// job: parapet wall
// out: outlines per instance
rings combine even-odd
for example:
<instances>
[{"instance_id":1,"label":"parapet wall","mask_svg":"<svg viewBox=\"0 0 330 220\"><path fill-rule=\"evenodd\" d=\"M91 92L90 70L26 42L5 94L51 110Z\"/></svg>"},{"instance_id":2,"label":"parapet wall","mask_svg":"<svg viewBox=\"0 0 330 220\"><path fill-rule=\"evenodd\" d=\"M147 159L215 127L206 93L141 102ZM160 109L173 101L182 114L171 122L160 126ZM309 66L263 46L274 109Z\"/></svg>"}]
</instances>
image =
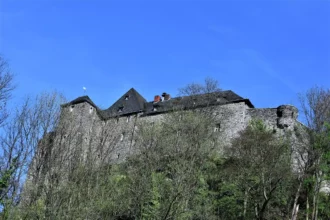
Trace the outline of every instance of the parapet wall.
<instances>
[{"instance_id":1,"label":"parapet wall","mask_svg":"<svg viewBox=\"0 0 330 220\"><path fill-rule=\"evenodd\" d=\"M298 109L295 107L291 105L282 105L276 108L259 108L261 109L255 108L247 109L247 115L246 120L249 121L252 119L259 119L263 121L268 127L273 129L280 130L284 129L287 130L293 130L295 124L297 120L298 113Z\"/></svg>"}]
</instances>

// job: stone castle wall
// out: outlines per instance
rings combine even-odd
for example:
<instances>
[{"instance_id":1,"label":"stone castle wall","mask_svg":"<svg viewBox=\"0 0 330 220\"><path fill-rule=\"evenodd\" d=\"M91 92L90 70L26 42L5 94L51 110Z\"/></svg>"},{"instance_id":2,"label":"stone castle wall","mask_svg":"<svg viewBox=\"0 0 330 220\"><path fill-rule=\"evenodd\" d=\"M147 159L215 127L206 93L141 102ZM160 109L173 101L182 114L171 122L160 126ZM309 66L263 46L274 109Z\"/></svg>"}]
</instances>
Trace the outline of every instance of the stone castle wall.
<instances>
[{"instance_id":1,"label":"stone castle wall","mask_svg":"<svg viewBox=\"0 0 330 220\"><path fill-rule=\"evenodd\" d=\"M140 113L133 114L116 118L111 118L105 121L101 119L93 106L86 102L75 104L75 105L63 107L62 112L62 126L63 130L69 130L72 134L65 134L66 138L73 137L79 133L83 142L81 150L87 155L89 154L96 155L96 160L106 151L111 149L111 158L106 159L113 161L121 161L134 152L133 146L134 144L134 136L140 122L150 123L159 121L163 119L167 113L147 115ZM214 132L218 132L218 137L224 145L230 145L231 140L235 137L248 125L250 120L255 119L260 119L271 129L276 130L279 134L283 134L287 130L293 130L297 123L297 109L292 106L284 105L277 108L267 108L261 109L251 108L243 102L214 106L204 108L211 112L215 118L214 123ZM97 143L103 135L106 140L103 144Z\"/></svg>"}]
</instances>

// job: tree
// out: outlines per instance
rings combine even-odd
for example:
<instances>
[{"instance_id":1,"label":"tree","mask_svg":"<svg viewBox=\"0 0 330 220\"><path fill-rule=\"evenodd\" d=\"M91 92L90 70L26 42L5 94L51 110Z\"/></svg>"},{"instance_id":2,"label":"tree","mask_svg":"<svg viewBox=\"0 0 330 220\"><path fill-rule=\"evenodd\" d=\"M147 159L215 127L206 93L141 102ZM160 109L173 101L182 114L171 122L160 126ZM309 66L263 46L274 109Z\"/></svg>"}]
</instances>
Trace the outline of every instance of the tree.
<instances>
[{"instance_id":1,"label":"tree","mask_svg":"<svg viewBox=\"0 0 330 220\"><path fill-rule=\"evenodd\" d=\"M150 125L145 124L139 127L138 135L138 139L134 147L139 149L139 153L134 158L134 163L130 167L134 168L132 174L137 174L130 176L139 182L138 186L146 186L141 193L141 189L132 188L132 193L135 192L144 197L136 196L139 201L135 202L143 207L141 215L148 215L148 218L155 219L187 219L190 217L201 215L195 211L199 206L199 211L205 214L203 217L208 219L213 214L207 211L208 207L205 203L207 200L207 195L201 196L206 193L207 186L204 177L204 165L213 152L215 143L213 142L214 138L213 125L212 121L205 115L200 114L199 112L189 111L182 112L180 111L168 115L164 117L163 121Z\"/></svg>"},{"instance_id":2,"label":"tree","mask_svg":"<svg viewBox=\"0 0 330 220\"><path fill-rule=\"evenodd\" d=\"M179 89L179 95L184 96L192 96L206 94L210 94L218 92L222 91L221 90L219 87L218 82L217 80L210 78L205 78L204 83L204 84L195 83L191 83L184 87Z\"/></svg>"},{"instance_id":3,"label":"tree","mask_svg":"<svg viewBox=\"0 0 330 220\"><path fill-rule=\"evenodd\" d=\"M10 99L12 90L16 87L13 84L13 75L10 71L8 64L2 56L0 56L0 126L1 126L8 116L8 113L6 108L8 100Z\"/></svg>"},{"instance_id":4,"label":"tree","mask_svg":"<svg viewBox=\"0 0 330 220\"><path fill-rule=\"evenodd\" d=\"M299 206L298 199L303 188L307 191L306 212L307 219L310 215L312 220L316 220L318 217L318 212L319 196L322 184L323 183L328 172L328 168L329 158L328 153L330 150L330 143L328 139L329 131L327 125L330 121L330 90L318 87L313 87L306 92L301 94L299 98L300 99L301 109L304 117L304 121L307 127L306 131L304 133L308 136L302 138L303 145L300 148L298 152L299 160L298 158L299 165L299 184L297 188L294 205L292 213L292 219L296 218ZM312 213L309 213L310 201L311 196L312 206L311 204Z\"/></svg>"},{"instance_id":5,"label":"tree","mask_svg":"<svg viewBox=\"0 0 330 220\"><path fill-rule=\"evenodd\" d=\"M126 150L130 148L133 133L128 132L135 128L134 117L129 124L124 118L118 119L116 118L111 118L105 121L98 117L99 109L95 108L87 103L83 102L75 105L70 103L62 106L60 121L56 126L39 141L38 147L30 168L26 190L23 198L27 198L22 205L21 214L27 218L65 218L69 216L79 219L89 216L105 219L121 213L126 213L120 211L126 207L123 202L120 208L118 199L123 197L128 191L120 186L127 186L126 178L122 177L123 173L119 166L113 165L121 160L120 153L124 154Z\"/></svg>"},{"instance_id":6,"label":"tree","mask_svg":"<svg viewBox=\"0 0 330 220\"><path fill-rule=\"evenodd\" d=\"M61 102L62 96L55 92L53 93L45 93L39 96L35 99L27 98L21 106L17 107L15 112L11 116L9 121L3 127L0 136L1 141L0 144L0 159L1 181L2 181L0 194L2 211L1 215L3 219L9 218L11 210L20 202L23 185L28 173L28 169L32 160L33 156L37 149L40 139L57 125L60 111L59 104Z\"/></svg>"},{"instance_id":7,"label":"tree","mask_svg":"<svg viewBox=\"0 0 330 220\"><path fill-rule=\"evenodd\" d=\"M228 167L237 185L244 194L243 212L242 214L243 218L269 219L273 216L285 216L285 212L286 204L278 204L279 201L283 201L281 190L285 190L290 177L291 169L291 159L290 148L288 142L285 138L276 137L272 130L269 130L260 120L253 120L247 128L241 132L239 136L233 140L232 146L227 151L229 165ZM279 210L274 209L272 203L277 203Z\"/></svg>"},{"instance_id":8,"label":"tree","mask_svg":"<svg viewBox=\"0 0 330 220\"><path fill-rule=\"evenodd\" d=\"M183 97L184 97L183 104L183 109L186 108L193 108L202 104L203 105L209 108L205 111L201 109L200 113L207 114L211 117L212 112L210 108L210 107L217 99L218 94L222 91L219 87L218 81L214 79L210 78L206 78L204 81L204 84L196 83L191 83L184 87L179 89L179 95ZM202 100L200 100L201 95L203 96ZM195 109L196 112L199 109Z\"/></svg>"}]
</instances>

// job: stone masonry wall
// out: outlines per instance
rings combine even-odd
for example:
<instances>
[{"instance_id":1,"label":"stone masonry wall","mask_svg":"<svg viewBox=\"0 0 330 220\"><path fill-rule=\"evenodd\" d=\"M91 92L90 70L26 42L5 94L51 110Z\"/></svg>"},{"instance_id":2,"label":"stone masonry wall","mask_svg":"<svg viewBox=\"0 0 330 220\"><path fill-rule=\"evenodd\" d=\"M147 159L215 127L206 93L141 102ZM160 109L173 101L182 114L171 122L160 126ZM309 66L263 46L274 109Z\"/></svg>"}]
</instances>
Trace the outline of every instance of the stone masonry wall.
<instances>
[{"instance_id":1,"label":"stone masonry wall","mask_svg":"<svg viewBox=\"0 0 330 220\"><path fill-rule=\"evenodd\" d=\"M150 123L162 120L166 114L158 114L145 116L141 117L142 113L117 118L113 118L106 121L101 120L93 106L86 102L63 108L63 121L66 121L65 129L80 133L83 137L85 144L82 144L82 151L86 154L98 155L95 159L102 156L106 150L106 148L111 149L111 157L105 159L118 162L124 160L129 155L134 152L133 146L138 122L145 122ZM277 108L270 108L258 109L250 108L243 102L214 106L205 108L215 116L214 127L214 132L218 132L220 141L225 145L230 145L232 138L237 137L238 133L246 127L251 119L260 119L271 129L276 130L279 134L283 134L287 130L293 130L297 115L296 107L290 106L281 106ZM100 136L105 136L108 138L102 146L94 141L100 140Z\"/></svg>"}]
</instances>

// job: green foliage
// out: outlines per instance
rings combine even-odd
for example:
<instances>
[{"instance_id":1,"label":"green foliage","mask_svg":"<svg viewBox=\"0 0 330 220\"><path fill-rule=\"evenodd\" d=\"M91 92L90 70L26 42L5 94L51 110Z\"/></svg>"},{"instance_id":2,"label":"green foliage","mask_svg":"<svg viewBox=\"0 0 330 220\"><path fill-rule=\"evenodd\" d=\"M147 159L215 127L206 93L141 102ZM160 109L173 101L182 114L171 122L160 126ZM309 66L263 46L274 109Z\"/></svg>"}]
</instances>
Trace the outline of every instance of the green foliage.
<instances>
[{"instance_id":1,"label":"green foliage","mask_svg":"<svg viewBox=\"0 0 330 220\"><path fill-rule=\"evenodd\" d=\"M230 183L223 183L218 193L218 198L215 202L217 209L216 208L217 213L221 219L238 219L242 217L243 215L243 211L244 195L239 186L233 182L228 182Z\"/></svg>"},{"instance_id":2,"label":"green foliage","mask_svg":"<svg viewBox=\"0 0 330 220\"><path fill-rule=\"evenodd\" d=\"M321 193L320 195L319 202L319 208L318 206L319 214L319 218L317 219L324 220L330 219L330 208L329 210L330 204L330 195L328 194Z\"/></svg>"},{"instance_id":3,"label":"green foliage","mask_svg":"<svg viewBox=\"0 0 330 220\"><path fill-rule=\"evenodd\" d=\"M9 215L9 212L12 206L12 204L11 206L12 200L8 198L7 193L8 195L8 187L10 187L14 175L18 168L18 157L14 157L11 162L9 168L3 171L2 171L0 179L0 204L3 210L2 211L0 215L2 219L8 219Z\"/></svg>"},{"instance_id":4,"label":"green foliage","mask_svg":"<svg viewBox=\"0 0 330 220\"><path fill-rule=\"evenodd\" d=\"M233 143L235 151L225 157L218 152L213 151L214 142L209 141L213 134L208 116L194 112L188 111L183 114L173 113L161 123L146 125L139 130L139 137L136 141L136 147L140 153L131 156L123 163L116 165L100 167L93 169L86 164L76 164L76 169L72 171L69 179L65 180L32 203L21 210L20 215L32 219L41 217L62 219L73 215L75 219L203 219L207 220L218 219L239 219L245 217L250 219L255 217L255 203L261 207L264 203L262 192L265 187L269 198L267 208L267 217L278 215L284 216L283 211L289 203L287 187L281 180L289 177L283 175L288 173L285 142L277 140L261 121L252 121L250 125ZM270 191L275 185L277 190Z\"/></svg>"},{"instance_id":5,"label":"green foliage","mask_svg":"<svg viewBox=\"0 0 330 220\"><path fill-rule=\"evenodd\" d=\"M159 217L160 212L161 198L160 190L159 188L164 180L165 181L166 181L164 177L161 173L158 173L152 172L151 177L152 186L150 194L150 201L146 204L143 205L142 210L142 218L145 219L156 219L158 215Z\"/></svg>"}]
</instances>

